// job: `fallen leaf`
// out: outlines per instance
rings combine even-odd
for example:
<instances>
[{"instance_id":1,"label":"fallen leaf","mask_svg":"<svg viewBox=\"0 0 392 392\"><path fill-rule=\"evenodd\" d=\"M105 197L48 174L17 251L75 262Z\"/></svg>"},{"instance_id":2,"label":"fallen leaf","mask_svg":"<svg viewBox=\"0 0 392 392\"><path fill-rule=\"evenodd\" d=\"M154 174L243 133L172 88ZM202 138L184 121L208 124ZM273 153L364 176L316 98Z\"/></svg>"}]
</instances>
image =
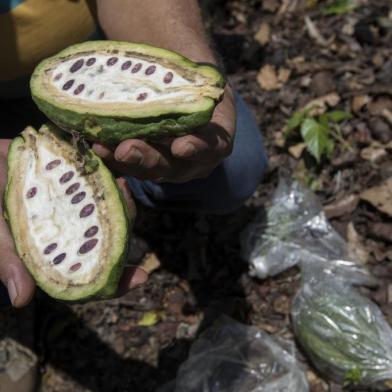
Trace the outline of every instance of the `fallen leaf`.
<instances>
[{"instance_id":1,"label":"fallen leaf","mask_svg":"<svg viewBox=\"0 0 392 392\"><path fill-rule=\"evenodd\" d=\"M274 134L274 144L279 147L282 148L285 146L286 140L283 132L279 131Z\"/></svg>"},{"instance_id":2,"label":"fallen leaf","mask_svg":"<svg viewBox=\"0 0 392 392\"><path fill-rule=\"evenodd\" d=\"M280 85L276 71L274 66L270 65L264 65L266 66L262 67L257 77L257 79L262 89L269 91L279 89Z\"/></svg>"},{"instance_id":3,"label":"fallen leaf","mask_svg":"<svg viewBox=\"0 0 392 392\"><path fill-rule=\"evenodd\" d=\"M386 108L382 110L381 114L388 122L392 127L392 110L386 109Z\"/></svg>"},{"instance_id":4,"label":"fallen leaf","mask_svg":"<svg viewBox=\"0 0 392 392\"><path fill-rule=\"evenodd\" d=\"M367 263L369 257L369 253L364 245L364 239L359 235L354 226L352 222L349 222L347 229L347 240L348 244L347 246L349 257L354 260L358 260L360 263L365 264Z\"/></svg>"},{"instance_id":5,"label":"fallen leaf","mask_svg":"<svg viewBox=\"0 0 392 392\"><path fill-rule=\"evenodd\" d=\"M351 214L356 208L358 204L359 200L359 195L351 194L325 206L323 207L325 215L328 219L340 217L344 215Z\"/></svg>"},{"instance_id":6,"label":"fallen leaf","mask_svg":"<svg viewBox=\"0 0 392 392\"><path fill-rule=\"evenodd\" d=\"M309 16L305 16L305 24L309 35L318 45L326 47L330 45L333 41L335 37L331 37L329 40L325 39L319 31L315 23L311 20Z\"/></svg>"},{"instance_id":7,"label":"fallen leaf","mask_svg":"<svg viewBox=\"0 0 392 392\"><path fill-rule=\"evenodd\" d=\"M380 143L374 142L368 147L362 149L360 153L361 158L370 162L375 163L382 161L387 155L385 148L384 149Z\"/></svg>"},{"instance_id":8,"label":"fallen leaf","mask_svg":"<svg viewBox=\"0 0 392 392\"><path fill-rule=\"evenodd\" d=\"M308 102L302 110L310 110L308 114L311 116L321 115L327 111L328 107L335 107L340 101L340 96L336 93L334 92L321 97L315 99Z\"/></svg>"},{"instance_id":9,"label":"fallen leaf","mask_svg":"<svg viewBox=\"0 0 392 392\"><path fill-rule=\"evenodd\" d=\"M358 20L355 18L348 17L346 22L343 26L342 29L342 33L347 35L352 36L354 33L354 29L356 24Z\"/></svg>"},{"instance_id":10,"label":"fallen leaf","mask_svg":"<svg viewBox=\"0 0 392 392\"><path fill-rule=\"evenodd\" d=\"M144 257L140 266L143 270L144 270L149 274L161 267L161 263L157 256L154 252L148 252Z\"/></svg>"},{"instance_id":11,"label":"fallen leaf","mask_svg":"<svg viewBox=\"0 0 392 392\"><path fill-rule=\"evenodd\" d=\"M280 1L278 0L265 0L262 2L262 6L263 10L269 11L270 12L274 12L278 9L280 5Z\"/></svg>"},{"instance_id":12,"label":"fallen leaf","mask_svg":"<svg viewBox=\"0 0 392 392\"><path fill-rule=\"evenodd\" d=\"M370 101L370 97L367 95L357 95L359 96L355 96L352 101L351 106L353 112L356 113L360 112L362 108L366 106Z\"/></svg>"},{"instance_id":13,"label":"fallen leaf","mask_svg":"<svg viewBox=\"0 0 392 392\"><path fill-rule=\"evenodd\" d=\"M284 84L289 80L291 74L291 70L287 68L281 67L278 72L278 80Z\"/></svg>"},{"instance_id":14,"label":"fallen leaf","mask_svg":"<svg viewBox=\"0 0 392 392\"><path fill-rule=\"evenodd\" d=\"M379 186L371 188L365 191L360 194L361 199L365 200L371 204L380 211L387 214L387 215L392 216L392 177L391 177Z\"/></svg>"},{"instance_id":15,"label":"fallen leaf","mask_svg":"<svg viewBox=\"0 0 392 392\"><path fill-rule=\"evenodd\" d=\"M268 23L262 23L258 31L255 35L255 40L259 42L262 46L265 46L270 40L270 33L271 35L270 27Z\"/></svg>"},{"instance_id":16,"label":"fallen leaf","mask_svg":"<svg viewBox=\"0 0 392 392\"><path fill-rule=\"evenodd\" d=\"M143 317L137 322L138 326L148 327L156 325L160 320L164 317L165 313L161 311L150 311L145 313L144 313Z\"/></svg>"},{"instance_id":17,"label":"fallen leaf","mask_svg":"<svg viewBox=\"0 0 392 392\"><path fill-rule=\"evenodd\" d=\"M392 99L391 99L387 97L379 97L369 102L368 106L368 110L371 115L375 116L382 115L383 111L386 109L392 111Z\"/></svg>"},{"instance_id":18,"label":"fallen leaf","mask_svg":"<svg viewBox=\"0 0 392 392\"><path fill-rule=\"evenodd\" d=\"M306 147L306 144L304 143L299 143L295 145L288 148L289 152L294 158L299 159L302 155L302 154Z\"/></svg>"}]
</instances>

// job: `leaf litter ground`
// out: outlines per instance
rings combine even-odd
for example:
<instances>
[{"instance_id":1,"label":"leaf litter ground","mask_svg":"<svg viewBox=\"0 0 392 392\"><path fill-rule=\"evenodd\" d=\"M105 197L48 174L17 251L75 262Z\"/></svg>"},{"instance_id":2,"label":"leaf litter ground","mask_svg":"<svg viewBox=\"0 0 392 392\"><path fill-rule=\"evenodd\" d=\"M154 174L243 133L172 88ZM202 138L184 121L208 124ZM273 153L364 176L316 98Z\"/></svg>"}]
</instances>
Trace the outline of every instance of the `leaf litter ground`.
<instances>
[{"instance_id":1,"label":"leaf litter ground","mask_svg":"<svg viewBox=\"0 0 392 392\"><path fill-rule=\"evenodd\" d=\"M392 236L391 196L392 158L392 6L388 0L358 2L359 6L352 12L326 15L321 11L326 2L273 0L258 1L221 0L206 3L210 26L217 49L222 54L231 83L250 105L262 130L270 159L270 169L250 201L236 213L219 217L151 211L140 207L135 233L145 241L138 251L146 254L144 261L147 269L154 271L148 284L119 299L82 305L64 305L39 294L30 308L16 314L11 311L0 316L8 321L1 327L32 345L40 360L41 392L79 391L152 391L174 377L179 364L185 360L191 343L200 329L222 311L241 321L282 337L292 338L289 317L290 303L299 285L300 276L296 269L262 282L250 278L240 256L239 233L259 209L267 205L274 190L279 169L284 167L286 174L303 180L317 192L333 225L348 241L360 261L365 262L381 283L379 289L364 292L380 305L388 320L392 323ZM314 100L322 103L321 114L333 110L351 112L352 118L340 123L339 130L344 143L336 143L330 159L323 157L319 165L305 148L299 132L286 140L284 130L287 120ZM322 381L300 353L298 358L304 363L312 392L341 391L341 387ZM26 336L26 325L34 327L34 342Z\"/></svg>"}]
</instances>

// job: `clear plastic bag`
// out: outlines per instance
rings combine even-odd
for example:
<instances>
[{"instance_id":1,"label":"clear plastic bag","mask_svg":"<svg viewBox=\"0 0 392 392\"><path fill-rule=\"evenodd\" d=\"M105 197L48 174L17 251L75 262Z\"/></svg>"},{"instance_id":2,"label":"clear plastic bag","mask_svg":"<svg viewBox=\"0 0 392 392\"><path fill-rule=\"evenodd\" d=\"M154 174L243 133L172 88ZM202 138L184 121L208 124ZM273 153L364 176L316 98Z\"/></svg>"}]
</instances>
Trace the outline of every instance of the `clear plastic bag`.
<instances>
[{"instance_id":1,"label":"clear plastic bag","mask_svg":"<svg viewBox=\"0 0 392 392\"><path fill-rule=\"evenodd\" d=\"M293 303L291 314L295 334L302 347L318 370L329 379L352 386L371 387L378 390L390 390L392 386L392 330L377 306L342 280L326 279L308 281L304 279L303 284Z\"/></svg>"},{"instance_id":2,"label":"clear plastic bag","mask_svg":"<svg viewBox=\"0 0 392 392\"><path fill-rule=\"evenodd\" d=\"M243 325L227 317L222 317L211 327L204 332L192 346L188 360L181 365L176 380L162 388L158 392L294 392L305 392L310 391L304 374L299 367L292 353L293 345L286 349L272 337L256 328Z\"/></svg>"},{"instance_id":3,"label":"clear plastic bag","mask_svg":"<svg viewBox=\"0 0 392 392\"><path fill-rule=\"evenodd\" d=\"M367 271L348 259L346 242L334 229L327 220L317 197L312 191L299 183L281 179L273 197L271 206L266 213L263 211L256 215L255 220L246 228L241 237L242 251L242 256L250 265L250 275L263 279L269 276L274 276L306 260L317 258L319 263L324 263L326 268L338 268L341 274L346 271L345 275L350 276L353 268L361 275L367 275ZM334 266L330 263L334 259Z\"/></svg>"}]
</instances>

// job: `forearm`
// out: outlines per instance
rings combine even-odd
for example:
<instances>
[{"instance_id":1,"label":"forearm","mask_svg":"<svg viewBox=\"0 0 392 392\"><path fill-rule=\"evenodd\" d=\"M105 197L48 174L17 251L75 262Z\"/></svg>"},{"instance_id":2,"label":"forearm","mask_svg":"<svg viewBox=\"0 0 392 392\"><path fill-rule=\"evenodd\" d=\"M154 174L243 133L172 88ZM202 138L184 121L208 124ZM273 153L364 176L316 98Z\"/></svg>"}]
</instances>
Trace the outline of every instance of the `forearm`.
<instances>
[{"instance_id":1,"label":"forearm","mask_svg":"<svg viewBox=\"0 0 392 392\"><path fill-rule=\"evenodd\" d=\"M98 0L98 16L101 25L109 39L146 43L176 51L198 62L204 62L217 63L204 28L200 10L197 0L114 0L110 1L104 0Z\"/></svg>"}]
</instances>

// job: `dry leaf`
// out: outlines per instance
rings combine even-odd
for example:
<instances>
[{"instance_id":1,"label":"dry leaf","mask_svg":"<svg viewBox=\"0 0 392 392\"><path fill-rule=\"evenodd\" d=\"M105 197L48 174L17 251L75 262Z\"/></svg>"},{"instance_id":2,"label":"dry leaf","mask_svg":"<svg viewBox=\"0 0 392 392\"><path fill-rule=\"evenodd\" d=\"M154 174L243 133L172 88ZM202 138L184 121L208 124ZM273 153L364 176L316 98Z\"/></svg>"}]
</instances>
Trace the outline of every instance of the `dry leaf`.
<instances>
[{"instance_id":1,"label":"dry leaf","mask_svg":"<svg viewBox=\"0 0 392 392\"><path fill-rule=\"evenodd\" d=\"M305 16L305 22L306 28L310 37L314 40L315 40L318 45L326 47L330 45L333 41L334 37L329 38L331 39L326 40L319 31L315 23L311 20L309 16Z\"/></svg>"},{"instance_id":2,"label":"dry leaf","mask_svg":"<svg viewBox=\"0 0 392 392\"><path fill-rule=\"evenodd\" d=\"M306 147L306 144L304 143L300 143L293 146L289 147L289 152L294 158L299 159L301 156Z\"/></svg>"},{"instance_id":3,"label":"dry leaf","mask_svg":"<svg viewBox=\"0 0 392 392\"><path fill-rule=\"evenodd\" d=\"M277 73L274 66L268 64L261 68L261 69L257 77L258 83L260 84L261 88L267 91L270 91L278 89L281 87L281 83L279 82Z\"/></svg>"},{"instance_id":4,"label":"dry leaf","mask_svg":"<svg viewBox=\"0 0 392 392\"><path fill-rule=\"evenodd\" d=\"M282 131L277 131L279 132L275 132L274 137L274 144L279 147L283 148L285 146L286 140Z\"/></svg>"},{"instance_id":5,"label":"dry leaf","mask_svg":"<svg viewBox=\"0 0 392 392\"><path fill-rule=\"evenodd\" d=\"M392 177L379 186L371 188L365 191L360 194L360 198L372 204L374 207L392 217Z\"/></svg>"},{"instance_id":6,"label":"dry leaf","mask_svg":"<svg viewBox=\"0 0 392 392\"><path fill-rule=\"evenodd\" d=\"M352 213L357 207L359 201L359 197L353 194L345 197L327 205L323 209L325 214L328 219L340 217L344 215Z\"/></svg>"},{"instance_id":7,"label":"dry leaf","mask_svg":"<svg viewBox=\"0 0 392 392\"><path fill-rule=\"evenodd\" d=\"M274 12L278 9L280 5L280 1L278 0L263 0L262 5L263 10L269 11L270 12Z\"/></svg>"},{"instance_id":8,"label":"dry leaf","mask_svg":"<svg viewBox=\"0 0 392 392\"><path fill-rule=\"evenodd\" d=\"M364 242L363 238L359 235L354 226L352 222L350 222L347 227L347 231L348 253L350 258L354 260L358 260L362 264L366 264L368 260L369 256L369 252L368 252L363 244Z\"/></svg>"},{"instance_id":9,"label":"dry leaf","mask_svg":"<svg viewBox=\"0 0 392 392\"><path fill-rule=\"evenodd\" d=\"M368 110L370 114L374 116L381 115L382 115L383 111L386 110L392 111L392 100L388 97L378 97L378 98L371 101L368 105Z\"/></svg>"},{"instance_id":10,"label":"dry leaf","mask_svg":"<svg viewBox=\"0 0 392 392\"><path fill-rule=\"evenodd\" d=\"M270 39L270 27L268 23L262 23L258 31L255 36L255 38L262 46L267 45Z\"/></svg>"},{"instance_id":11,"label":"dry leaf","mask_svg":"<svg viewBox=\"0 0 392 392\"><path fill-rule=\"evenodd\" d=\"M144 257L140 266L143 270L144 270L149 274L161 267L161 263L157 256L154 252L148 252Z\"/></svg>"},{"instance_id":12,"label":"dry leaf","mask_svg":"<svg viewBox=\"0 0 392 392\"><path fill-rule=\"evenodd\" d=\"M387 153L380 143L375 142L370 145L370 146L365 148L361 150L360 155L362 159L367 160L373 163L375 163L379 162L388 155L387 154Z\"/></svg>"},{"instance_id":13,"label":"dry leaf","mask_svg":"<svg viewBox=\"0 0 392 392\"><path fill-rule=\"evenodd\" d=\"M342 33L347 35L352 36L354 33L355 29L355 25L356 25L358 21L356 18L352 18L348 17L347 20L342 29Z\"/></svg>"},{"instance_id":14,"label":"dry leaf","mask_svg":"<svg viewBox=\"0 0 392 392\"><path fill-rule=\"evenodd\" d=\"M353 112L356 113L360 112L363 107L367 105L370 101L370 97L367 95L357 95L359 96L355 96L352 101L351 106Z\"/></svg>"},{"instance_id":15,"label":"dry leaf","mask_svg":"<svg viewBox=\"0 0 392 392\"><path fill-rule=\"evenodd\" d=\"M336 93L331 93L324 96L315 99L306 104L304 108L300 110L306 110L311 109L309 113L310 116L314 116L323 114L327 111L328 107L335 107L340 101L340 96Z\"/></svg>"},{"instance_id":16,"label":"dry leaf","mask_svg":"<svg viewBox=\"0 0 392 392\"><path fill-rule=\"evenodd\" d=\"M392 111L388 109L383 109L381 114L388 122L392 127Z\"/></svg>"},{"instance_id":17,"label":"dry leaf","mask_svg":"<svg viewBox=\"0 0 392 392\"><path fill-rule=\"evenodd\" d=\"M291 70L287 68L281 67L278 72L278 80L284 84L289 80L291 74Z\"/></svg>"}]
</instances>

